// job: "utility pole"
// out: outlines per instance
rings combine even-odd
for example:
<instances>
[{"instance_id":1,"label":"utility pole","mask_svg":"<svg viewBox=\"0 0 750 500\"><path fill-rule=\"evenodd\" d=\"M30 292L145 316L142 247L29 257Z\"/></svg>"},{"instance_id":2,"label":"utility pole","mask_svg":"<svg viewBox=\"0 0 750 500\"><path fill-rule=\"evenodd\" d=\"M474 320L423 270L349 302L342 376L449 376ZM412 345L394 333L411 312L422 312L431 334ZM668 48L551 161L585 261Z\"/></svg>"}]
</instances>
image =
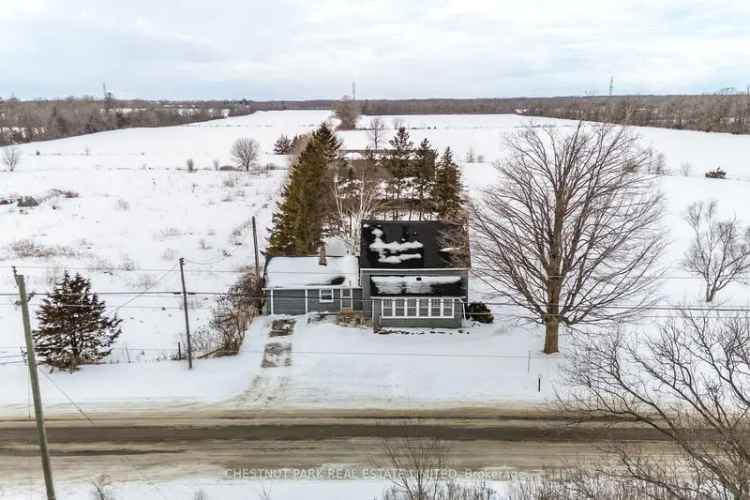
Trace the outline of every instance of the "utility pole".
<instances>
[{"instance_id":1,"label":"utility pole","mask_svg":"<svg viewBox=\"0 0 750 500\"><path fill-rule=\"evenodd\" d=\"M44 477L47 495L48 500L56 500L51 467L41 398L33 339L31 331L31 327L28 306L28 301L25 284L25 279L23 275L14 274L18 286L22 311L23 323L26 344L28 365L30 375L38 436Z\"/></svg>"},{"instance_id":2,"label":"utility pole","mask_svg":"<svg viewBox=\"0 0 750 500\"><path fill-rule=\"evenodd\" d=\"M187 342L188 360L189 369L192 369L192 351L190 331L188 305L186 288L185 284L184 269L184 258L181 257L179 260L181 279L183 297L183 301L185 320L186 338Z\"/></svg>"},{"instance_id":3,"label":"utility pole","mask_svg":"<svg viewBox=\"0 0 750 500\"><path fill-rule=\"evenodd\" d=\"M609 86L609 97L611 97L613 96L614 84L614 78L615 77L611 76Z\"/></svg>"},{"instance_id":4,"label":"utility pole","mask_svg":"<svg viewBox=\"0 0 750 500\"><path fill-rule=\"evenodd\" d=\"M257 238L256 221L255 216L252 216L252 231L253 235L254 257L256 279L259 280L260 278L259 260L259 256Z\"/></svg>"}]
</instances>

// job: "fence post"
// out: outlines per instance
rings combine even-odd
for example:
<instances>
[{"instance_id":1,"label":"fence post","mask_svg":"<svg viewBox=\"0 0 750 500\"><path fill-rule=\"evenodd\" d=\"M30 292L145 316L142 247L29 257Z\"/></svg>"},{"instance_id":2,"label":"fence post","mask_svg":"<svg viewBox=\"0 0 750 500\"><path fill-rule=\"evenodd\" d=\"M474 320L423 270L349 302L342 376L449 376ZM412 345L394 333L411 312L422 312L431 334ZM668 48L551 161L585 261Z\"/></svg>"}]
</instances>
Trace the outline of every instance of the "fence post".
<instances>
[{"instance_id":1,"label":"fence post","mask_svg":"<svg viewBox=\"0 0 750 500\"><path fill-rule=\"evenodd\" d=\"M181 347L181 343L182 342L178 341L178 361L180 361L182 360Z\"/></svg>"}]
</instances>

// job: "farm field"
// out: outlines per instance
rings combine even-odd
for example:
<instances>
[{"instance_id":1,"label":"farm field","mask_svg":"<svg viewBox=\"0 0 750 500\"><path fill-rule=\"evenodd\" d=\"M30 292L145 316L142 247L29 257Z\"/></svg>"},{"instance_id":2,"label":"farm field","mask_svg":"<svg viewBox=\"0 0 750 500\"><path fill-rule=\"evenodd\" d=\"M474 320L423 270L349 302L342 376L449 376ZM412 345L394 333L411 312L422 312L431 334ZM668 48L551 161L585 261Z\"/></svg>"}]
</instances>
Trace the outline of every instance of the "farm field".
<instances>
[{"instance_id":1,"label":"farm field","mask_svg":"<svg viewBox=\"0 0 750 500\"><path fill-rule=\"evenodd\" d=\"M22 146L23 160L15 173L0 172L0 199L28 195L46 199L37 207L22 209L9 205L0 206L0 301L0 377L7 387L0 395L0 412L22 414L28 407L27 373L18 353L23 341L11 266L27 276L29 291L46 291L65 269L86 274L112 310L125 320L110 364L86 367L76 374L46 373L42 380L44 396L54 412L73 412L68 397L90 408L155 408L182 405L223 404L226 408L385 407L542 404L552 395L558 366L565 355L565 336L561 341L562 355L542 358L540 328L510 320L509 311L497 307L495 325L467 329L465 337L428 332L423 335L376 336L367 330L347 329L323 322L303 326L293 336L292 365L269 377L260 367L268 325L263 317L252 327L239 357L198 361L189 385L185 363L173 361L185 325L180 295L132 295L153 290L179 291L178 257L185 257L187 289L207 294L191 296L189 306L193 331L206 325L215 294L227 290L243 266L253 265L249 218L257 217L260 243L263 247L277 196L285 178L286 157L271 154L276 137L309 131L332 114L326 111L266 112L200 124L154 129L129 129ZM670 174L657 179L666 201L665 227L671 242L663 263L668 270L662 285L663 305L697 302L702 294L701 285L677 266L688 244L689 228L681 218L690 202L718 199L720 213L750 223L747 197L750 192L750 137L636 127L644 145L664 154ZM496 179L492 162L503 159L503 137L529 122L565 129L575 126L575 122L508 115L415 115L383 118L388 127L403 122L416 143L426 136L436 148L452 147L459 162L471 151L483 162L461 163L469 197ZM215 171L213 164L226 165L233 140L247 136L261 143L261 163L278 166L267 173ZM735 284L719 295L723 305L750 306L750 288ZM365 130L339 132L345 148L358 149L368 144ZM476 278L470 291L473 298L492 301L492 293ZM659 311L642 318L639 326L648 330L671 314ZM706 179L702 173L718 166L728 172L726 181ZM198 170L188 174L184 163L192 157ZM685 162L693 166L688 176L679 171ZM365 126L371 117L361 117L359 126ZM77 197L66 198L64 191L76 192Z\"/></svg>"}]
</instances>

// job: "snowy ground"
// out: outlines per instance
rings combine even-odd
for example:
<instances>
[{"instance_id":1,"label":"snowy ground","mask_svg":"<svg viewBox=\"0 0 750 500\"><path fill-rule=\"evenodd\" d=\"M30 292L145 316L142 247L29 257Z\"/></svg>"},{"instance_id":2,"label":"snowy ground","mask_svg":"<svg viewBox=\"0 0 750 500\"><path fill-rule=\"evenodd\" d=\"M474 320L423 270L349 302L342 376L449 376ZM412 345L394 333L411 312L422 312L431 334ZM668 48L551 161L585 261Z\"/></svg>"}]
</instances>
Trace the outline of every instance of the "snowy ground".
<instances>
[{"instance_id":1,"label":"snowy ground","mask_svg":"<svg viewBox=\"0 0 750 500\"><path fill-rule=\"evenodd\" d=\"M16 173L0 172L0 197L25 194L38 195L56 189L77 191L78 198L55 197L30 210L0 205L0 265L7 270L0 282L0 313L0 377L4 382L1 413L27 412L28 388L25 367L20 363L21 329L10 266L15 265L28 277L30 290L43 291L67 267L92 277L96 289L125 320L114 358L120 363L86 367L76 374L56 373L42 376L44 396L52 411L74 411L62 391L87 408L150 408L222 404L229 408L372 407L455 406L543 403L552 393L560 359L538 355L542 340L539 328L512 322L498 309L496 325L469 329L470 333L377 336L366 330L335 327L328 323L300 324L292 339L292 366L269 370L260 368L269 328L264 318L252 327L242 354L235 358L198 361L187 385L185 362L164 361L174 354L184 325L179 296L105 295L112 291L179 290L176 258L185 256L189 290L221 293L235 279L240 266L252 264L248 219L256 214L262 246L284 171L275 169L269 176L211 170L214 159L225 165L232 141L246 135L262 143L263 161L285 166L285 159L270 154L274 140L282 133L290 135L315 128L330 112L266 112L204 124L154 129L130 129L23 146L24 160ZM666 227L670 232L670 248L663 264L671 267L662 289L666 305L697 300L701 287L675 265L687 246L689 231L681 217L690 202L713 198L720 200L720 211L750 223L746 199L750 190L749 137L655 129L635 129L645 143L664 153L674 175L658 179L667 199ZM502 137L528 122L529 118L507 115L397 116L410 130L415 143L427 136L436 147L452 146L459 161L470 149L486 161L463 165L465 182L472 196L496 176L490 162L502 158ZM213 297L206 295L191 299L191 322L195 330L206 323ZM748 288L738 285L721 293L722 302L749 306ZM11 245L31 239L39 250L52 256L19 258ZM365 147L366 131L341 132L346 148ZM727 181L704 179L703 172L718 165L729 173ZM565 128L575 125L565 120L539 119L535 122ZM474 279L471 295L487 299L487 291ZM200 171L190 174L183 170L186 158L193 158ZM690 177L677 173L685 161L694 165ZM660 320L669 313L659 312L642 319L645 324Z\"/></svg>"},{"instance_id":2,"label":"snowy ground","mask_svg":"<svg viewBox=\"0 0 750 500\"><path fill-rule=\"evenodd\" d=\"M302 498L312 500L370 500L379 498L392 484L387 480L379 479L336 479L336 473L344 477L345 472L324 471L310 471L288 472L287 477L305 473L318 474L323 477L331 475L334 479L279 479L255 480L236 480L213 477L185 479L155 482L151 481L113 482L109 489L117 500L169 500L199 498L195 493L202 492L204 500L298 500ZM56 493L59 500L91 500L93 488L91 484L77 482L65 483L58 482ZM42 500L46 498L41 488L33 484L32 487L13 487L4 491L0 489L0 498L7 500ZM507 491L507 486L501 482L488 481L484 484L501 494ZM478 484L476 480L470 484Z\"/></svg>"}]
</instances>

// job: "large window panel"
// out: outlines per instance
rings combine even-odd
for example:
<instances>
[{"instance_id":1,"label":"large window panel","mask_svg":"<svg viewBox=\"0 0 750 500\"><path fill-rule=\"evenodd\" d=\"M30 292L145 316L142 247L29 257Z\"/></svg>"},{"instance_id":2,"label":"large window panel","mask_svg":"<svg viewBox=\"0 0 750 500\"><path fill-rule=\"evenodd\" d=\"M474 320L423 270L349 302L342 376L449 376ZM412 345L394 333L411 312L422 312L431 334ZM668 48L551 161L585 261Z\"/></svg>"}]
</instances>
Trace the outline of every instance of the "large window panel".
<instances>
[{"instance_id":1,"label":"large window panel","mask_svg":"<svg viewBox=\"0 0 750 500\"><path fill-rule=\"evenodd\" d=\"M407 301L407 309L406 316L411 317L417 317L418 313L417 306L417 299L406 299Z\"/></svg>"},{"instance_id":2,"label":"large window panel","mask_svg":"<svg viewBox=\"0 0 750 500\"><path fill-rule=\"evenodd\" d=\"M420 317L429 317L429 299L418 299L418 313Z\"/></svg>"},{"instance_id":3,"label":"large window panel","mask_svg":"<svg viewBox=\"0 0 750 500\"><path fill-rule=\"evenodd\" d=\"M394 314L393 312L394 317L404 317L405 315L405 299L393 299L394 305Z\"/></svg>"},{"instance_id":4,"label":"large window panel","mask_svg":"<svg viewBox=\"0 0 750 500\"><path fill-rule=\"evenodd\" d=\"M383 317L392 317L393 315L393 300L389 299L385 299L381 301L381 305L382 309L381 311Z\"/></svg>"}]
</instances>

